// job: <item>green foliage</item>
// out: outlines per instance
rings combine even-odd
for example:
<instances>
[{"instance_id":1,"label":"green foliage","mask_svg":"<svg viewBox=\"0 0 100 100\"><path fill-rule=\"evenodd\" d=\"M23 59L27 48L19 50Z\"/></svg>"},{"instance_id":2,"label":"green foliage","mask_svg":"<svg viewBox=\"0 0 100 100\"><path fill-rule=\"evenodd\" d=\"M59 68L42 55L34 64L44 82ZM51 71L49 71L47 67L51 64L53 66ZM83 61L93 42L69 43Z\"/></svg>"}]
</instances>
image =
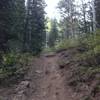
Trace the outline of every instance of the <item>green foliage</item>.
<instances>
[{"instance_id":1,"label":"green foliage","mask_svg":"<svg viewBox=\"0 0 100 100\"><path fill-rule=\"evenodd\" d=\"M43 53L47 53L52 52L56 51L55 50L54 46L53 48L46 47L48 48L44 48L42 52Z\"/></svg>"},{"instance_id":2,"label":"green foliage","mask_svg":"<svg viewBox=\"0 0 100 100\"><path fill-rule=\"evenodd\" d=\"M9 36L10 38L8 42L8 46L10 51L18 52L22 51L23 40L24 32L25 26L24 28L25 24L24 26L25 22L25 0L15 0L12 2L10 2L11 7L10 8L11 11L10 18L11 19L10 22L11 25L10 26Z\"/></svg>"},{"instance_id":3,"label":"green foliage","mask_svg":"<svg viewBox=\"0 0 100 100\"><path fill-rule=\"evenodd\" d=\"M39 53L43 47L45 43L45 37L46 39L45 30L45 12L44 10L45 4L43 0L38 0L30 1L32 0L27 0L27 6L25 6L25 0L10 0L4 1L6 0L1 0L0 3L0 22L0 51L8 51L8 49L11 53L12 51L15 52L33 52L35 54ZM31 11L31 15L30 13Z\"/></svg>"},{"instance_id":4,"label":"green foliage","mask_svg":"<svg viewBox=\"0 0 100 100\"><path fill-rule=\"evenodd\" d=\"M35 54L39 53L42 49L45 43L46 34L45 33L45 15L44 17L45 13L44 8L45 8L45 4L43 0L33 0L35 1L28 0L27 3L27 7L25 23L25 33L23 39L23 51L28 52L34 53Z\"/></svg>"},{"instance_id":5,"label":"green foliage","mask_svg":"<svg viewBox=\"0 0 100 100\"><path fill-rule=\"evenodd\" d=\"M25 72L26 69L27 71L27 66L32 57L32 55L28 53L22 54L8 53L9 54L4 54L2 58L2 64L0 66L0 79L9 77L16 76L22 74L26 73Z\"/></svg>"},{"instance_id":6,"label":"green foliage","mask_svg":"<svg viewBox=\"0 0 100 100\"><path fill-rule=\"evenodd\" d=\"M27 0L27 6L25 6L25 0L1 0L0 3L0 79L3 78L5 78L11 76L18 75L25 72L23 71L25 70L29 60L30 60L32 56L30 56L33 54L35 55L39 53L42 49L45 43L45 36L46 38L45 29L45 14L44 7L45 9L45 4L43 0ZM29 53L31 52L31 55ZM24 55L23 53L24 51Z\"/></svg>"},{"instance_id":7,"label":"green foliage","mask_svg":"<svg viewBox=\"0 0 100 100\"><path fill-rule=\"evenodd\" d=\"M81 67L79 72L81 76L85 76L86 74L87 77L91 77L92 75L96 75L96 74L100 73L100 69L98 65L98 67L96 66L94 67Z\"/></svg>"},{"instance_id":8,"label":"green foliage","mask_svg":"<svg viewBox=\"0 0 100 100\"><path fill-rule=\"evenodd\" d=\"M94 49L95 54L100 54L100 45L97 45Z\"/></svg>"},{"instance_id":9,"label":"green foliage","mask_svg":"<svg viewBox=\"0 0 100 100\"><path fill-rule=\"evenodd\" d=\"M79 45L82 47L84 47L88 49L89 50L82 55L85 55L88 57L89 56L94 56L99 54L100 52L100 30L97 30L95 33L91 34L79 39Z\"/></svg>"},{"instance_id":10,"label":"green foliage","mask_svg":"<svg viewBox=\"0 0 100 100\"><path fill-rule=\"evenodd\" d=\"M94 0L95 4L96 17L97 27L100 28L100 1L98 0Z\"/></svg>"},{"instance_id":11,"label":"green foliage","mask_svg":"<svg viewBox=\"0 0 100 100\"><path fill-rule=\"evenodd\" d=\"M7 54L3 56L3 64L7 66L11 66L15 64L16 64L17 60L16 62L17 57L13 54Z\"/></svg>"},{"instance_id":12,"label":"green foliage","mask_svg":"<svg viewBox=\"0 0 100 100\"><path fill-rule=\"evenodd\" d=\"M56 19L52 19L51 22L51 29L50 29L48 43L49 47L54 47L56 42L58 38L58 28L57 24L58 24Z\"/></svg>"},{"instance_id":13,"label":"green foliage","mask_svg":"<svg viewBox=\"0 0 100 100\"><path fill-rule=\"evenodd\" d=\"M85 38L81 39L81 42L79 39L80 43L79 41L79 45L82 49L83 47L87 48L87 50L83 52L78 51L73 58L77 61L80 62L79 66L76 66L79 68L76 68L74 72L76 74L72 74L75 76L73 76L75 80L75 83L76 81L78 85L80 81L81 83L85 82L89 82L91 80L100 81L100 76L97 77L98 74L99 76L100 70L100 33L99 35L100 31L99 30L94 33L94 34L86 36Z\"/></svg>"},{"instance_id":14,"label":"green foliage","mask_svg":"<svg viewBox=\"0 0 100 100\"><path fill-rule=\"evenodd\" d=\"M75 59L80 60L86 60L92 58L94 58L94 51L92 50L88 50L90 51L87 51L83 53L77 53Z\"/></svg>"},{"instance_id":15,"label":"green foliage","mask_svg":"<svg viewBox=\"0 0 100 100\"><path fill-rule=\"evenodd\" d=\"M73 39L75 38L71 39L67 39L67 38L61 41L61 42L56 45L56 50L62 49L66 49L74 47L77 47L79 44L78 39Z\"/></svg>"},{"instance_id":16,"label":"green foliage","mask_svg":"<svg viewBox=\"0 0 100 100\"><path fill-rule=\"evenodd\" d=\"M8 38L10 27L10 17L11 13L10 10L10 6L11 0L6 0L8 1L2 0L0 2L0 51L7 51L8 48L7 43L9 36Z\"/></svg>"}]
</instances>

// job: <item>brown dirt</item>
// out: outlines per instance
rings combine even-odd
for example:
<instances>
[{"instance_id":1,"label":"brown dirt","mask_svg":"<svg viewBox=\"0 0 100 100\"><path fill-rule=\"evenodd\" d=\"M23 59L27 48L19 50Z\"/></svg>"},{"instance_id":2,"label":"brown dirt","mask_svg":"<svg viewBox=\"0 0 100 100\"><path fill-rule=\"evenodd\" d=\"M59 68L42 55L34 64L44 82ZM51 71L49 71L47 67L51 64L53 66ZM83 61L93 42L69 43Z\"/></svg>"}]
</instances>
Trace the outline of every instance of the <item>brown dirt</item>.
<instances>
[{"instance_id":1,"label":"brown dirt","mask_svg":"<svg viewBox=\"0 0 100 100\"><path fill-rule=\"evenodd\" d=\"M84 100L86 99L81 99L82 95L73 91L73 89L68 85L70 76L71 76L72 72L70 71L73 71L69 68L70 62L71 57L69 55L69 51L65 52L67 53L64 52L52 55L53 56L48 55L50 56L45 55L40 57L33 60L29 67L30 67L30 69L25 77L23 81L22 80L19 84L6 88L0 88L0 100ZM65 65L67 66L66 69L68 70L65 70L63 66L59 66L58 64L61 59L61 55L63 55L68 58L67 59L69 62ZM88 100L87 98L86 100ZM73 62L72 63L73 65Z\"/></svg>"}]
</instances>

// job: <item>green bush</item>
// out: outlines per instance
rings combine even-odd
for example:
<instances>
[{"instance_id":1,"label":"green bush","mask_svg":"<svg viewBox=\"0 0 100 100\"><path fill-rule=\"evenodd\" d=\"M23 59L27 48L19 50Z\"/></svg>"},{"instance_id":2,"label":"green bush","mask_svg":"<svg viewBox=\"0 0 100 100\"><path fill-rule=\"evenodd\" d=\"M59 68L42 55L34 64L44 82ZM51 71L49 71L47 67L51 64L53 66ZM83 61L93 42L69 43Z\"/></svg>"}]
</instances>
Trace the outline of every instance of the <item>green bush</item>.
<instances>
[{"instance_id":1,"label":"green bush","mask_svg":"<svg viewBox=\"0 0 100 100\"><path fill-rule=\"evenodd\" d=\"M46 48L44 48L42 52L43 53L47 53L56 51L55 50L55 48L53 46L52 48L48 47Z\"/></svg>"},{"instance_id":2,"label":"green bush","mask_svg":"<svg viewBox=\"0 0 100 100\"><path fill-rule=\"evenodd\" d=\"M17 56L14 55L14 54L8 53L10 54L5 54L3 57L3 64L7 66L11 66L15 64L16 64L17 60Z\"/></svg>"},{"instance_id":3,"label":"green bush","mask_svg":"<svg viewBox=\"0 0 100 100\"><path fill-rule=\"evenodd\" d=\"M72 47L76 47L80 44L79 43L78 39L72 38L74 39L65 39L63 40L55 46L56 50L63 49L67 49Z\"/></svg>"},{"instance_id":4,"label":"green bush","mask_svg":"<svg viewBox=\"0 0 100 100\"><path fill-rule=\"evenodd\" d=\"M96 45L96 47L94 49L95 54L100 54L100 45Z\"/></svg>"},{"instance_id":5,"label":"green bush","mask_svg":"<svg viewBox=\"0 0 100 100\"><path fill-rule=\"evenodd\" d=\"M32 55L28 53L23 54L17 53L18 54L13 53L10 53L6 54L2 54L2 62L0 66L0 79L5 78L11 76L9 77L16 75L14 76L24 73L24 71L28 68L25 66L27 66L29 62L32 57Z\"/></svg>"}]
</instances>

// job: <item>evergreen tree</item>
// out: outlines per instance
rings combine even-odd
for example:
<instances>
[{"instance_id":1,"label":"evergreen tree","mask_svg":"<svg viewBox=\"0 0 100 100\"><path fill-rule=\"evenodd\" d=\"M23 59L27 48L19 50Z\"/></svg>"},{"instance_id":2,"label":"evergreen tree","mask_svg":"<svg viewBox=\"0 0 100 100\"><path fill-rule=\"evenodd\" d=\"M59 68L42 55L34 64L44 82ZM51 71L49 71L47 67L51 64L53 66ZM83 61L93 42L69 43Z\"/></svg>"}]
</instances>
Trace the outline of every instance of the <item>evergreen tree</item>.
<instances>
[{"instance_id":1,"label":"evergreen tree","mask_svg":"<svg viewBox=\"0 0 100 100\"><path fill-rule=\"evenodd\" d=\"M54 46L56 41L58 37L58 30L57 25L57 21L58 20L54 19L52 20L51 21L51 29L49 33L49 39L48 44L51 48L52 47Z\"/></svg>"},{"instance_id":2,"label":"evergreen tree","mask_svg":"<svg viewBox=\"0 0 100 100\"><path fill-rule=\"evenodd\" d=\"M43 0L28 0L27 3L26 20L25 29L25 33L26 31L24 38L24 48L27 48L25 49L31 52L37 53L40 52L44 44L45 40L45 18L44 13L45 15L44 9L45 5Z\"/></svg>"},{"instance_id":3,"label":"evergreen tree","mask_svg":"<svg viewBox=\"0 0 100 100\"><path fill-rule=\"evenodd\" d=\"M9 32L10 20L10 4L11 0L0 0L0 51L6 51L8 48L7 44L9 36Z\"/></svg>"},{"instance_id":4,"label":"evergreen tree","mask_svg":"<svg viewBox=\"0 0 100 100\"><path fill-rule=\"evenodd\" d=\"M10 33L11 39L9 40L9 44L10 50L18 51L22 51L22 47L24 32L24 30L25 26L24 28L25 20L25 0L13 0L11 4L11 9L10 7L11 11L11 22Z\"/></svg>"},{"instance_id":5,"label":"evergreen tree","mask_svg":"<svg viewBox=\"0 0 100 100\"><path fill-rule=\"evenodd\" d=\"M97 28L100 28L100 0L95 0L95 4L96 16Z\"/></svg>"}]
</instances>

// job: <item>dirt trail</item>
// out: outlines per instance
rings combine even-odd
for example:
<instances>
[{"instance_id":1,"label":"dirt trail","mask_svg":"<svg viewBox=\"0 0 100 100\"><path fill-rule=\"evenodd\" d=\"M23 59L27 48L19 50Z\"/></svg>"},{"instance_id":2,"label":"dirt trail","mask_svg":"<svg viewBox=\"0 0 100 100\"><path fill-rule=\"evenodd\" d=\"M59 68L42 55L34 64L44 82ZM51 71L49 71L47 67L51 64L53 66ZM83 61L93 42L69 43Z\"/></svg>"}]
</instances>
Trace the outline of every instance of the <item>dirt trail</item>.
<instances>
[{"instance_id":1,"label":"dirt trail","mask_svg":"<svg viewBox=\"0 0 100 100\"><path fill-rule=\"evenodd\" d=\"M59 68L58 64L57 63L57 59L58 59L56 55L55 57L51 57L43 59L45 60L45 68L44 73L45 71L45 76L43 80L44 80L41 85L41 90L42 98L38 100L75 100L73 97L72 93L71 95L71 90L67 87L66 86L65 81L65 77L62 76L60 71Z\"/></svg>"},{"instance_id":2,"label":"dirt trail","mask_svg":"<svg viewBox=\"0 0 100 100\"><path fill-rule=\"evenodd\" d=\"M43 56L35 60L31 65L31 67L29 71L28 75L26 75L24 80L20 83L12 88L13 87L6 89L0 89L0 100L80 100L77 96L71 89L67 84L67 80L66 76L65 76L61 73L61 69L59 68L58 63L59 56L58 55L55 55L51 56L47 56L49 57ZM66 75L69 75L69 71L68 74L66 71Z\"/></svg>"}]
</instances>

